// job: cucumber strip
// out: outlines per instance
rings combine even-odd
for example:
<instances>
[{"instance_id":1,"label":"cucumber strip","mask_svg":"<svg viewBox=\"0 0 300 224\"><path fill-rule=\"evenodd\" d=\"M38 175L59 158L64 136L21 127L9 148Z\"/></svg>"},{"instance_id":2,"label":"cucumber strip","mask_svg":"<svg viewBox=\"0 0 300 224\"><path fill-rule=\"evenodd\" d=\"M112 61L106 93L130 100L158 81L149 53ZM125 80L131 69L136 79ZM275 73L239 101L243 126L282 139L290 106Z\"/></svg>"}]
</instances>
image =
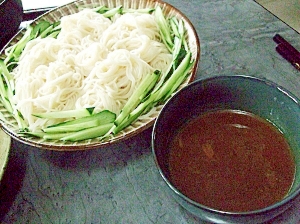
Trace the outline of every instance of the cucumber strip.
<instances>
[{"instance_id":1,"label":"cucumber strip","mask_svg":"<svg viewBox=\"0 0 300 224\"><path fill-rule=\"evenodd\" d=\"M185 38L183 40L183 44L185 51L190 51L188 44ZM185 33L185 35L186 35L186 34Z\"/></svg>"},{"instance_id":2,"label":"cucumber strip","mask_svg":"<svg viewBox=\"0 0 300 224\"><path fill-rule=\"evenodd\" d=\"M141 103L124 119L121 123L117 125L115 124L111 130L107 133L107 135L111 134L111 133L115 135L128 126L132 123L142 114L149 108L152 108L155 104L154 100L156 99L156 94L152 93L148 96L147 96L146 100Z\"/></svg>"},{"instance_id":3,"label":"cucumber strip","mask_svg":"<svg viewBox=\"0 0 300 224\"><path fill-rule=\"evenodd\" d=\"M27 130L28 126L25 122L21 114L18 110L14 110L13 115L16 120L18 124L19 129L23 131L26 130Z\"/></svg>"},{"instance_id":4,"label":"cucumber strip","mask_svg":"<svg viewBox=\"0 0 300 224\"><path fill-rule=\"evenodd\" d=\"M115 125L118 126L129 114L142 100L152 89L155 85L161 73L161 72L157 70L155 71L149 75L147 75L143 81L142 81L138 87L134 92L130 98L128 100L122 109L120 113L117 117L115 121Z\"/></svg>"},{"instance_id":5,"label":"cucumber strip","mask_svg":"<svg viewBox=\"0 0 300 224\"><path fill-rule=\"evenodd\" d=\"M42 138L48 140L59 140L64 137L68 135L68 133L47 133L40 131L36 131L38 132L21 132L20 135L26 137L35 137Z\"/></svg>"},{"instance_id":6,"label":"cucumber strip","mask_svg":"<svg viewBox=\"0 0 300 224\"><path fill-rule=\"evenodd\" d=\"M7 99L6 83L2 74L1 73L1 69L0 72L0 94L2 98L3 99Z\"/></svg>"},{"instance_id":7,"label":"cucumber strip","mask_svg":"<svg viewBox=\"0 0 300 224\"><path fill-rule=\"evenodd\" d=\"M44 133L44 135L42 137L43 139L48 140L62 140L60 139L68 135L70 133Z\"/></svg>"},{"instance_id":8,"label":"cucumber strip","mask_svg":"<svg viewBox=\"0 0 300 224\"><path fill-rule=\"evenodd\" d=\"M15 44L11 47L5 50L5 53L7 57L5 58L4 63L7 64L11 61L18 61L19 57L20 56L22 51L27 43L30 39L31 37L31 33L33 29L33 27L29 26L24 34L20 40Z\"/></svg>"},{"instance_id":9,"label":"cucumber strip","mask_svg":"<svg viewBox=\"0 0 300 224\"><path fill-rule=\"evenodd\" d=\"M57 37L60 32L60 30L53 30L48 36L48 37L57 38Z\"/></svg>"},{"instance_id":10,"label":"cucumber strip","mask_svg":"<svg viewBox=\"0 0 300 224\"><path fill-rule=\"evenodd\" d=\"M107 123L109 124L105 124L98 126L86 129L76 132L70 134L62 138L61 139L61 140L66 141L79 141L88 139L92 139L98 137L100 137L104 135L110 130L113 125L113 123Z\"/></svg>"},{"instance_id":11,"label":"cucumber strip","mask_svg":"<svg viewBox=\"0 0 300 224\"><path fill-rule=\"evenodd\" d=\"M50 26L51 28L51 23L47 21L43 20L44 21L40 21L39 23L34 26L33 27L33 29L30 36L30 39L34 39L41 35L43 33L48 29L49 29ZM33 25L30 25L28 26L32 26Z\"/></svg>"},{"instance_id":12,"label":"cucumber strip","mask_svg":"<svg viewBox=\"0 0 300 224\"><path fill-rule=\"evenodd\" d=\"M33 136L46 139L58 140L71 141L78 141L98 137L100 137L108 132L113 125L114 120L116 115L108 110L105 110L93 115L88 117L78 118L80 119L60 123L56 125L50 126L42 131L32 132L20 132L25 136ZM77 130L75 128L71 130L71 127L78 127L81 126L81 128Z\"/></svg>"},{"instance_id":13,"label":"cucumber strip","mask_svg":"<svg viewBox=\"0 0 300 224\"><path fill-rule=\"evenodd\" d=\"M0 100L5 108L6 108L8 112L13 113L13 109L10 101L9 100L7 86L5 80L4 81L3 76L0 72Z\"/></svg>"},{"instance_id":14,"label":"cucumber strip","mask_svg":"<svg viewBox=\"0 0 300 224\"><path fill-rule=\"evenodd\" d=\"M16 120L20 129L24 130L27 126L24 121L22 117L18 111L14 109L14 104L12 103L13 93L14 95L14 90L12 86L14 85L13 80L13 79L7 68L2 60L0 60L0 100L1 102L8 112L12 114L12 115Z\"/></svg>"},{"instance_id":15,"label":"cucumber strip","mask_svg":"<svg viewBox=\"0 0 300 224\"><path fill-rule=\"evenodd\" d=\"M190 69L191 69L194 62L192 61L191 61L187 68L185 70L182 74L176 81L172 86L171 88L161 100L162 101L166 101L179 87L187 77L189 75Z\"/></svg>"},{"instance_id":16,"label":"cucumber strip","mask_svg":"<svg viewBox=\"0 0 300 224\"><path fill-rule=\"evenodd\" d=\"M93 9L93 10L98 13L102 14L108 11L110 11L108 10L110 9L105 6L100 6ZM84 7L79 8L82 9L84 9Z\"/></svg>"},{"instance_id":17,"label":"cucumber strip","mask_svg":"<svg viewBox=\"0 0 300 224\"><path fill-rule=\"evenodd\" d=\"M6 96L7 96L9 101L10 101L11 103L14 92L14 86L13 77L8 70L6 66L2 60L0 60L0 76L2 72L2 74L5 80L6 85L7 89L7 93Z\"/></svg>"},{"instance_id":18,"label":"cucumber strip","mask_svg":"<svg viewBox=\"0 0 300 224\"><path fill-rule=\"evenodd\" d=\"M140 116L143 111L135 110L129 114L126 119L125 119L120 123L121 124L115 125L106 133L109 134L113 133L115 135L128 126L132 123ZM141 113L133 113L137 111Z\"/></svg>"},{"instance_id":19,"label":"cucumber strip","mask_svg":"<svg viewBox=\"0 0 300 224\"><path fill-rule=\"evenodd\" d=\"M48 34L52 32L53 28L53 27L51 24L47 29L40 33L39 37L44 38L47 36L48 36Z\"/></svg>"},{"instance_id":20,"label":"cucumber strip","mask_svg":"<svg viewBox=\"0 0 300 224\"><path fill-rule=\"evenodd\" d=\"M39 37L43 38L47 37L51 37L56 38L58 34L59 34L61 30L60 21L53 23L48 26L50 27L48 27L41 32L37 34Z\"/></svg>"},{"instance_id":21,"label":"cucumber strip","mask_svg":"<svg viewBox=\"0 0 300 224\"><path fill-rule=\"evenodd\" d=\"M51 23L47 21L40 21L39 23L34 26L32 25L28 25L26 29L26 31L22 37L17 43L10 47L5 50L6 57L4 63L7 64L12 61L13 61L17 62L23 50L28 42L29 41L38 37L42 37L41 38L45 37L53 31L55 27L56 27L61 23L59 22Z\"/></svg>"},{"instance_id":22,"label":"cucumber strip","mask_svg":"<svg viewBox=\"0 0 300 224\"><path fill-rule=\"evenodd\" d=\"M31 114L34 116L40 118L54 119L57 118L70 118L74 117L77 118L82 117L89 116L93 113L94 107L89 107L91 108L86 108L78 109L63 111L56 111L43 113Z\"/></svg>"},{"instance_id":23,"label":"cucumber strip","mask_svg":"<svg viewBox=\"0 0 300 224\"><path fill-rule=\"evenodd\" d=\"M172 19L171 17L169 21L170 25L170 26L175 36L180 36L180 33L178 31L179 21L175 18L177 17L172 17ZM181 19L180 21L182 21Z\"/></svg>"},{"instance_id":24,"label":"cucumber strip","mask_svg":"<svg viewBox=\"0 0 300 224\"><path fill-rule=\"evenodd\" d=\"M155 11L155 8L150 8L134 9L127 9L123 8L122 11L122 13L141 13L150 14Z\"/></svg>"},{"instance_id":25,"label":"cucumber strip","mask_svg":"<svg viewBox=\"0 0 300 224\"><path fill-rule=\"evenodd\" d=\"M108 130L112 127L113 123L107 123L109 124L105 124L98 126L94 127L85 129L75 132L71 132L53 133L46 133L41 131L33 132L24 132L20 133L20 135L27 136L42 138L46 140L52 140L73 141L79 141L103 136Z\"/></svg>"},{"instance_id":26,"label":"cucumber strip","mask_svg":"<svg viewBox=\"0 0 300 224\"><path fill-rule=\"evenodd\" d=\"M96 120L85 121L87 122L81 123L82 122L75 124L65 125L61 125L49 127L42 129L45 133L59 133L74 132L82 130L88 128L94 127L100 125L101 122L100 121L95 119Z\"/></svg>"},{"instance_id":27,"label":"cucumber strip","mask_svg":"<svg viewBox=\"0 0 300 224\"><path fill-rule=\"evenodd\" d=\"M178 66L185 55L186 51L182 48L185 41L184 36L184 29L183 22L178 22L176 18L173 17L170 19L170 23L175 24L171 26L174 33L176 34L174 38L174 43L172 51L172 58L173 56L172 62L169 67L166 71L162 76L155 88L153 92L155 92L159 89L160 89L167 79L171 76L174 71Z\"/></svg>"},{"instance_id":28,"label":"cucumber strip","mask_svg":"<svg viewBox=\"0 0 300 224\"><path fill-rule=\"evenodd\" d=\"M53 33L55 33L53 32L59 33L61 29L59 25L60 25L60 21L50 24L49 22L49 26L41 32L38 34L37 35L42 38L49 36Z\"/></svg>"},{"instance_id":29,"label":"cucumber strip","mask_svg":"<svg viewBox=\"0 0 300 224\"><path fill-rule=\"evenodd\" d=\"M176 69L183 58L182 56L184 56L188 50L184 50L184 49L185 33L182 19L178 22L176 18L173 18L170 22L171 24L175 24L172 27L174 33L175 33L173 49L173 68Z\"/></svg>"},{"instance_id":30,"label":"cucumber strip","mask_svg":"<svg viewBox=\"0 0 300 224\"><path fill-rule=\"evenodd\" d=\"M14 110L14 104L11 103L13 95L13 91L11 85L13 85L11 78L12 78L9 73L5 65L1 59L0 62L0 101L9 113L13 114L12 115L16 120L20 129L23 129L27 127L27 126L17 110ZM3 78L4 76L4 80Z\"/></svg>"},{"instance_id":31,"label":"cucumber strip","mask_svg":"<svg viewBox=\"0 0 300 224\"><path fill-rule=\"evenodd\" d=\"M153 107L156 103L155 101L157 94L153 93L146 98L146 100L141 103L128 115L126 119L123 120L121 124L118 125L113 127L108 134L112 133L115 135L125 128L131 124L141 115L147 111L148 111L148 109Z\"/></svg>"},{"instance_id":32,"label":"cucumber strip","mask_svg":"<svg viewBox=\"0 0 300 224\"><path fill-rule=\"evenodd\" d=\"M173 44L171 33L171 31L169 27L169 25L166 18L164 16L161 7L157 6L155 9L154 15L159 27L162 39L162 40L170 52L172 52Z\"/></svg>"},{"instance_id":33,"label":"cucumber strip","mask_svg":"<svg viewBox=\"0 0 300 224\"><path fill-rule=\"evenodd\" d=\"M43 129L43 131L48 133L61 132L66 132L80 130L100 125L114 122L115 118L116 118L116 114L112 112L107 110L106 110L101 111L101 112L84 117L73 120L68 121L49 126L48 127Z\"/></svg>"},{"instance_id":34,"label":"cucumber strip","mask_svg":"<svg viewBox=\"0 0 300 224\"><path fill-rule=\"evenodd\" d=\"M186 70L190 65L191 57L192 56L191 52L187 52L186 56L185 57L182 61L178 67L173 73L172 75L156 93L155 91L156 96L155 101L161 101L163 98L165 101L166 97L165 96L180 77L183 76L183 75Z\"/></svg>"},{"instance_id":35,"label":"cucumber strip","mask_svg":"<svg viewBox=\"0 0 300 224\"><path fill-rule=\"evenodd\" d=\"M155 8L149 8L135 9L131 9L133 8L126 9L121 6L120 6L113 8L109 8L105 6L100 6L94 9L97 13L104 14L104 16L109 17L111 17L118 13L120 14L129 13L140 13L151 14L154 10L155 12Z\"/></svg>"},{"instance_id":36,"label":"cucumber strip","mask_svg":"<svg viewBox=\"0 0 300 224\"><path fill-rule=\"evenodd\" d=\"M122 12L122 7L124 6L118 6L118 7L110 9L107 11L101 14L105 17L108 18L114 17L113 16L116 14L121 14Z\"/></svg>"},{"instance_id":37,"label":"cucumber strip","mask_svg":"<svg viewBox=\"0 0 300 224\"><path fill-rule=\"evenodd\" d=\"M8 70L3 60L0 60L0 70L6 79L6 81L11 80L13 80L13 77Z\"/></svg>"}]
</instances>

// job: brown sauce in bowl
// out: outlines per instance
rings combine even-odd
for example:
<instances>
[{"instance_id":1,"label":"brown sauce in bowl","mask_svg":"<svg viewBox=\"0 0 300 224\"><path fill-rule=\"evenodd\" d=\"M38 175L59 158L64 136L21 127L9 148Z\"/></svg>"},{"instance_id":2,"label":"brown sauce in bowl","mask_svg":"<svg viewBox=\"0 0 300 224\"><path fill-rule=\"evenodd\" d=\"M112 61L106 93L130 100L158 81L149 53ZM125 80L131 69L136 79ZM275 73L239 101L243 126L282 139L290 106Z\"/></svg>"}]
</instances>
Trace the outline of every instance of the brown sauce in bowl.
<instances>
[{"instance_id":1,"label":"brown sauce in bowl","mask_svg":"<svg viewBox=\"0 0 300 224\"><path fill-rule=\"evenodd\" d=\"M295 172L295 164L293 156L288 143L282 133L271 123L253 114L242 111L234 110L222 110L206 113L184 124L179 131L175 133L170 143L169 168L171 183L182 193L194 201L215 209L231 212L241 212L257 210L271 205L284 198L289 191L293 183Z\"/></svg>"}]
</instances>

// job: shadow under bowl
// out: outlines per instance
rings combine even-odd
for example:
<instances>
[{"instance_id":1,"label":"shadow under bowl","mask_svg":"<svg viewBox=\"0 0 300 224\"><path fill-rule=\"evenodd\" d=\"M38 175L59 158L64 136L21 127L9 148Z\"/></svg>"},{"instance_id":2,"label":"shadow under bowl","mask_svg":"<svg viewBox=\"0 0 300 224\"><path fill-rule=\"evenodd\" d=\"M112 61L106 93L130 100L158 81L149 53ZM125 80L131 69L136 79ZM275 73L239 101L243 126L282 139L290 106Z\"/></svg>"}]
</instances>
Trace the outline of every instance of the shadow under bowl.
<instances>
[{"instance_id":1,"label":"shadow under bowl","mask_svg":"<svg viewBox=\"0 0 300 224\"><path fill-rule=\"evenodd\" d=\"M300 193L300 105L299 100L288 91L272 82L252 77L244 76L219 76L193 82L174 95L166 104L161 111L154 125L152 136L152 148L155 161L162 178L166 184L166 188L178 203L190 212L204 220L216 223L259 223L267 221L277 216L282 213L291 206ZM168 145L170 140L175 132L188 120L208 111L218 110L220 109L233 109L246 111L257 115L271 122L281 130L289 143L295 159L296 167L295 179L292 187L289 193L284 199L277 203L263 209L246 212L232 212L220 211L200 204L190 199L180 192L169 180L168 159L169 150Z\"/></svg>"}]
</instances>

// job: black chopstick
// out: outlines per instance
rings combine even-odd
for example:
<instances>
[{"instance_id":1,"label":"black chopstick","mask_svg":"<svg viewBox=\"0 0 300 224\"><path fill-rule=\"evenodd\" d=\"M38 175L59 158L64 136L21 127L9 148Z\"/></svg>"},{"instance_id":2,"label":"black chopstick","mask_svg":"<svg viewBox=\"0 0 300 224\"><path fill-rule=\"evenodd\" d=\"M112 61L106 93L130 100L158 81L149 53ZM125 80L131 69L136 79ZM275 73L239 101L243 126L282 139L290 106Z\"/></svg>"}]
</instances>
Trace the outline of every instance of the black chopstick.
<instances>
[{"instance_id":1,"label":"black chopstick","mask_svg":"<svg viewBox=\"0 0 300 224\"><path fill-rule=\"evenodd\" d=\"M293 65L296 69L300 71L300 60L295 59L288 49L282 44L278 44L276 47L276 51L285 59Z\"/></svg>"},{"instance_id":2,"label":"black chopstick","mask_svg":"<svg viewBox=\"0 0 300 224\"><path fill-rule=\"evenodd\" d=\"M285 59L293 65L296 69L300 71L300 52L295 48L281 36L278 34L276 34L273 38L274 41L278 44L276 47L276 51Z\"/></svg>"}]
</instances>

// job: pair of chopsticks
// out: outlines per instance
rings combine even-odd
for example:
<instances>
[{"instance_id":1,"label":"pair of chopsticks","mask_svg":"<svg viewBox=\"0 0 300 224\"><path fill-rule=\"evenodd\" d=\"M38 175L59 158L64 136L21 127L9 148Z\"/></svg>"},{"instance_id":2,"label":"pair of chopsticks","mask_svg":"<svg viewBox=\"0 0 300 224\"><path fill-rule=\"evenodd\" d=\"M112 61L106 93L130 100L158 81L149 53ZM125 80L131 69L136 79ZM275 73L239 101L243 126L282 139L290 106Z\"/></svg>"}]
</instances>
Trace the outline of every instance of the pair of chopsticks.
<instances>
[{"instance_id":1,"label":"pair of chopsticks","mask_svg":"<svg viewBox=\"0 0 300 224\"><path fill-rule=\"evenodd\" d=\"M281 36L278 34L276 34L273 38L274 41L278 44L276 47L276 51L285 59L289 62L299 71L300 71L300 52L295 48Z\"/></svg>"}]
</instances>

